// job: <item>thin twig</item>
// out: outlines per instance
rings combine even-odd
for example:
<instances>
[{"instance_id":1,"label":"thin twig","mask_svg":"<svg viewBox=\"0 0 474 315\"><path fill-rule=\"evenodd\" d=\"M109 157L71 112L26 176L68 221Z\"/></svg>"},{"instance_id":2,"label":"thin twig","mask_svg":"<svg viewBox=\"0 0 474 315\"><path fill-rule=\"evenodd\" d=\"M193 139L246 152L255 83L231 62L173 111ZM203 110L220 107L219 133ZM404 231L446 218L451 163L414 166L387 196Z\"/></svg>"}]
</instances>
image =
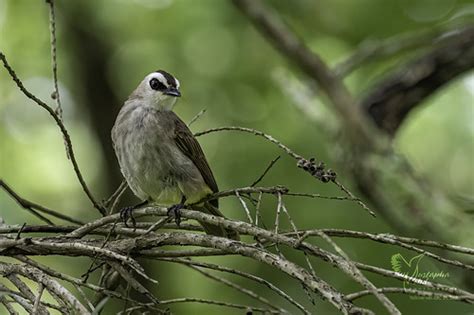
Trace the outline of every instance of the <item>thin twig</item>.
<instances>
[{"instance_id":1,"label":"thin twig","mask_svg":"<svg viewBox=\"0 0 474 315\"><path fill-rule=\"evenodd\" d=\"M156 305L160 303L156 297L144 286L138 281L134 278L134 276L119 263L112 261L107 262L110 264L113 269L117 271L120 275L126 282L128 284L136 291L141 294L142 294L147 297ZM153 283L157 284L159 282L153 279Z\"/></svg>"},{"instance_id":2,"label":"thin twig","mask_svg":"<svg viewBox=\"0 0 474 315\"><path fill-rule=\"evenodd\" d=\"M199 267L211 269L229 273L238 275L257 282L264 285L278 294L294 305L298 308L305 314L310 314L310 312L283 291L276 286L266 280L249 273L244 272L239 270L218 265L203 262L199 262L188 259L176 258L158 258L158 260L171 262L189 265L199 266Z\"/></svg>"},{"instance_id":3,"label":"thin twig","mask_svg":"<svg viewBox=\"0 0 474 315\"><path fill-rule=\"evenodd\" d=\"M382 243L394 245L402 247L415 252L421 253L431 258L450 265L473 271L474 270L474 266L472 265L455 260L444 258L438 255L407 243L424 245L422 240L399 237L387 234L373 234L365 232L345 230L335 229L322 229L318 230L313 230L299 231L304 232L304 236L299 238L302 240L310 236L316 235L321 236L320 232L329 236L344 237L363 238L368 239ZM467 253L473 255L474 251L473 249L450 245L448 244L438 244L436 247L445 249L452 248L452 251ZM294 232L290 233L285 233L286 235L295 234Z\"/></svg>"},{"instance_id":4,"label":"thin twig","mask_svg":"<svg viewBox=\"0 0 474 315\"><path fill-rule=\"evenodd\" d=\"M203 198L200 200L190 205L198 204L207 201L221 198L231 196L236 196L236 193L243 194L259 193L270 194L278 194L276 193L284 194L288 193L288 188L281 186L273 186L269 187L245 187L227 190L221 191L218 192Z\"/></svg>"},{"instance_id":5,"label":"thin twig","mask_svg":"<svg viewBox=\"0 0 474 315\"><path fill-rule=\"evenodd\" d=\"M348 269L341 269L371 292L382 304L387 310L390 314L397 315L401 315L401 313L393 303L381 292L377 291L377 287L370 282L355 265L352 261L347 255L332 239L322 232L320 232L320 236L330 244L335 250L347 263Z\"/></svg>"},{"instance_id":6,"label":"thin twig","mask_svg":"<svg viewBox=\"0 0 474 315\"><path fill-rule=\"evenodd\" d=\"M462 296L442 293L409 288L391 287L385 287L383 288L377 288L377 291L381 293L398 293L405 294L413 296L418 296L422 298L436 300L448 300L463 301L472 305L474 302L473 300L466 296ZM346 295L346 299L352 301L368 295L372 294L372 292L368 290L361 291L349 294Z\"/></svg>"},{"instance_id":7,"label":"thin twig","mask_svg":"<svg viewBox=\"0 0 474 315\"><path fill-rule=\"evenodd\" d=\"M274 228L274 234L279 234L280 215L281 210L282 206L282 202L281 195L279 192L277 195L278 200L275 217ZM282 256L282 254L279 248L278 243L277 241L275 244L275 246L276 250L279 255Z\"/></svg>"},{"instance_id":8,"label":"thin twig","mask_svg":"<svg viewBox=\"0 0 474 315\"><path fill-rule=\"evenodd\" d=\"M3 180L0 180L0 186L3 187L6 192L15 199L20 206L30 212L39 219L46 223L47 224L54 226L55 224L50 220L34 209L31 205L31 204L26 203L22 203L24 200L19 197L14 191L3 182ZM19 199L16 198L18 197Z\"/></svg>"},{"instance_id":9,"label":"thin twig","mask_svg":"<svg viewBox=\"0 0 474 315\"><path fill-rule=\"evenodd\" d=\"M250 186L250 187L254 187L261 181L280 158L282 156L277 156L276 158L271 161L264 171Z\"/></svg>"},{"instance_id":10,"label":"thin twig","mask_svg":"<svg viewBox=\"0 0 474 315\"><path fill-rule=\"evenodd\" d=\"M94 306L85 293L80 286L76 285L73 285L76 290L77 290L84 301L86 302L89 309L93 311L94 310Z\"/></svg>"},{"instance_id":11,"label":"thin twig","mask_svg":"<svg viewBox=\"0 0 474 315\"><path fill-rule=\"evenodd\" d=\"M17 233L16 238L15 236L15 240L19 240L21 236L21 234L26 225L26 223L23 223L23 224Z\"/></svg>"},{"instance_id":12,"label":"thin twig","mask_svg":"<svg viewBox=\"0 0 474 315\"><path fill-rule=\"evenodd\" d=\"M103 293L109 296L126 301L126 297L117 292L108 290L105 288L89 283L85 283L81 280L66 274L59 272L37 262L25 256L19 255L15 257L15 258L23 262L40 270L46 274L52 277L60 279L68 282L76 286L84 287L89 289L98 293Z\"/></svg>"},{"instance_id":13,"label":"thin twig","mask_svg":"<svg viewBox=\"0 0 474 315\"><path fill-rule=\"evenodd\" d=\"M293 151L285 145L271 136L260 131L250 128L242 127L231 126L227 127L222 127L209 129L204 131L200 132L194 134L196 137L215 132L224 131L238 131L248 133L265 138L267 140L276 145L288 154L288 155L297 160L297 164L299 167L303 161L303 163L308 162L312 163L311 159L309 160L298 154ZM374 212L358 198L345 187L331 175L331 177L328 173L330 180L337 186L353 200L356 202L365 210L371 215L375 217L376 216Z\"/></svg>"},{"instance_id":14,"label":"thin twig","mask_svg":"<svg viewBox=\"0 0 474 315\"><path fill-rule=\"evenodd\" d=\"M247 218L250 224L253 224L253 221L248 207L247 206L247 205L240 195L239 192L240 191L235 191L235 194L242 206L245 211Z\"/></svg>"},{"instance_id":15,"label":"thin twig","mask_svg":"<svg viewBox=\"0 0 474 315\"><path fill-rule=\"evenodd\" d=\"M248 310L249 313L256 312L274 314L278 314L279 312L273 310L251 306L239 304L225 302L214 300L208 299L194 298L188 297L186 298L178 298L160 301L159 305L166 305L180 303L196 303L209 304L227 307L232 308ZM146 305L141 305L128 308L117 314L130 314L134 311L138 311L150 305L151 304L144 304Z\"/></svg>"},{"instance_id":16,"label":"thin twig","mask_svg":"<svg viewBox=\"0 0 474 315\"><path fill-rule=\"evenodd\" d=\"M261 219L260 211L260 207L261 207L263 193L261 192L259 192L259 197L258 195L257 203L255 207L256 212L255 213L255 225L258 226L259 226L259 219ZM263 225L263 220L261 220L262 222Z\"/></svg>"},{"instance_id":17,"label":"thin twig","mask_svg":"<svg viewBox=\"0 0 474 315\"><path fill-rule=\"evenodd\" d=\"M122 180L121 184L119 186L109 198L103 202L104 207L109 208L112 204L116 202L126 189L128 186L126 180ZM109 213L110 214L111 214L110 210Z\"/></svg>"},{"instance_id":18,"label":"thin twig","mask_svg":"<svg viewBox=\"0 0 474 315\"><path fill-rule=\"evenodd\" d=\"M221 256L231 255L235 255L235 254L227 252L228 251L211 248L197 248L199 249L179 250L168 250L158 249L140 250L140 256L148 258L154 258L158 257L163 258L175 258L198 257Z\"/></svg>"},{"instance_id":19,"label":"thin twig","mask_svg":"<svg viewBox=\"0 0 474 315\"><path fill-rule=\"evenodd\" d=\"M35 210L42 212L62 220L73 223L78 224L83 226L84 222L75 219L56 211L52 210L40 205L33 202L27 200L18 195L7 183L0 179L0 186L21 206L25 209L31 211L36 215L38 215ZM47 224L54 225L50 220L41 216L42 220L46 222Z\"/></svg>"},{"instance_id":20,"label":"thin twig","mask_svg":"<svg viewBox=\"0 0 474 315\"><path fill-rule=\"evenodd\" d=\"M318 194L308 193L288 192L283 195L289 196L300 197L302 197L315 198L333 200L337 200L356 201L360 199L358 198L354 198L346 196L329 196Z\"/></svg>"},{"instance_id":21,"label":"thin twig","mask_svg":"<svg viewBox=\"0 0 474 315\"><path fill-rule=\"evenodd\" d=\"M204 108L194 116L188 124L188 128L190 126L202 116L207 110L208 109Z\"/></svg>"},{"instance_id":22,"label":"thin twig","mask_svg":"<svg viewBox=\"0 0 474 315\"><path fill-rule=\"evenodd\" d=\"M458 26L448 28L432 26L428 29L421 31L398 35L385 39L375 39L367 40L361 43L354 53L334 67L334 71L340 78L345 77L365 63L377 61L406 51L428 46L432 47L434 45L438 46L452 42L452 37L456 37L460 33L462 33Z\"/></svg>"},{"instance_id":23,"label":"thin twig","mask_svg":"<svg viewBox=\"0 0 474 315\"><path fill-rule=\"evenodd\" d=\"M66 304L70 307L72 312L76 312L80 314L87 314L88 312L86 308L66 289L56 281L50 278L39 270L30 266L24 265L10 264L6 264L0 261L0 273L4 275L11 274L18 274L28 278L38 283L42 283L49 292L59 301Z\"/></svg>"},{"instance_id":24,"label":"thin twig","mask_svg":"<svg viewBox=\"0 0 474 315\"><path fill-rule=\"evenodd\" d=\"M18 275L13 273L11 274L4 274L5 278L6 278L18 289L21 294L21 296L28 300L30 302L27 304L31 305L31 309L33 309L33 304L35 303L36 299L35 295L25 282L17 276ZM42 315L47 313L47 312L45 308L41 306L40 310Z\"/></svg>"},{"instance_id":25,"label":"thin twig","mask_svg":"<svg viewBox=\"0 0 474 315\"><path fill-rule=\"evenodd\" d=\"M173 220L173 218L169 216L169 217L162 218L150 226L145 232L142 236L148 235L149 234L159 229L165 225Z\"/></svg>"},{"instance_id":26,"label":"thin twig","mask_svg":"<svg viewBox=\"0 0 474 315\"><path fill-rule=\"evenodd\" d=\"M37 104L48 112L52 116L59 128L64 138L65 142L66 150L69 157L73 166L74 171L85 193L91 202L94 206L102 215L106 215L106 211L95 199L93 195L89 189L81 173L74 153L71 139L69 133L61 119L51 107L27 90L24 86L22 82L18 77L15 72L9 64L4 54L0 51L0 58L2 61L4 66L11 77L18 87L24 94L28 98L32 100Z\"/></svg>"},{"instance_id":27,"label":"thin twig","mask_svg":"<svg viewBox=\"0 0 474 315\"><path fill-rule=\"evenodd\" d=\"M55 111L60 119L62 120L62 116L63 112L61 105L60 95L58 86L57 63L57 56L56 33L56 22L54 6L54 0L46 0L46 2L49 6L49 18L50 32L50 36L51 56L52 70L54 85L54 91L52 97L57 102L57 107Z\"/></svg>"},{"instance_id":28,"label":"thin twig","mask_svg":"<svg viewBox=\"0 0 474 315\"><path fill-rule=\"evenodd\" d=\"M296 236L299 237L298 233L298 229L292 218L283 201L281 194L278 194L278 202L281 203L281 207L283 211L286 215L294 232L298 235ZM305 260L311 273L315 278L316 276L316 274L311 262L309 259L308 254L305 252L303 252L304 256L305 256Z\"/></svg>"},{"instance_id":29,"label":"thin twig","mask_svg":"<svg viewBox=\"0 0 474 315\"><path fill-rule=\"evenodd\" d=\"M258 136L262 137L281 148L284 151L293 158L298 160L304 158L294 152L289 148L279 141L274 138L270 135L264 133L258 130L250 128L234 126L225 126L227 127L222 127L209 129L204 131L193 134L197 137L207 134L215 132L226 131L237 131L249 133Z\"/></svg>"},{"instance_id":30,"label":"thin twig","mask_svg":"<svg viewBox=\"0 0 474 315\"><path fill-rule=\"evenodd\" d=\"M38 287L38 291L33 306L32 314L37 314L38 312L41 300L44 290L44 285L41 283L39 283Z\"/></svg>"},{"instance_id":31,"label":"thin twig","mask_svg":"<svg viewBox=\"0 0 474 315\"><path fill-rule=\"evenodd\" d=\"M99 255L108 259L120 261L122 263L130 267L144 278L149 280L149 277L145 273L143 267L140 265L133 259L113 250L106 248L100 248L100 246L92 246L88 244L84 244L74 241L66 244L62 244L58 242L44 241L36 239L22 239L18 240L0 240L0 247L7 248L0 253L5 254L5 252L13 247L32 246L37 246L46 249L63 251L63 254L72 254L75 252L90 253L91 258Z\"/></svg>"},{"instance_id":32,"label":"thin twig","mask_svg":"<svg viewBox=\"0 0 474 315\"><path fill-rule=\"evenodd\" d=\"M243 287L233 282L221 277L212 274L200 268L193 265L187 265L192 269L204 275L204 276L224 284L258 301L263 304L267 305L272 309L279 311L281 313L288 314L289 312L284 309L276 307L275 304L263 297L250 290Z\"/></svg>"},{"instance_id":33,"label":"thin twig","mask_svg":"<svg viewBox=\"0 0 474 315\"><path fill-rule=\"evenodd\" d=\"M253 24L276 49L291 62L295 63L300 69L317 82L323 92L328 96L334 108L338 113L354 136L360 139L361 142L368 146L375 144L370 132L370 122L367 122L360 108L356 104L348 90L343 83L329 68L318 55L311 50L290 28L280 17L278 14L263 2L259 0L232 0L235 5Z\"/></svg>"},{"instance_id":34,"label":"thin twig","mask_svg":"<svg viewBox=\"0 0 474 315\"><path fill-rule=\"evenodd\" d=\"M343 185L338 181L336 179L332 181L345 193L353 200L357 203L365 210L371 215L376 218L376 214L360 199L354 196L354 194L350 191Z\"/></svg>"},{"instance_id":35,"label":"thin twig","mask_svg":"<svg viewBox=\"0 0 474 315\"><path fill-rule=\"evenodd\" d=\"M358 269L364 270L387 277L397 279L401 281L405 281L414 284L426 287L431 289L449 293L451 294L465 297L470 300L474 301L474 294L469 292L465 290L454 287L417 278L413 277L394 271L357 262L354 263Z\"/></svg>"},{"instance_id":36,"label":"thin twig","mask_svg":"<svg viewBox=\"0 0 474 315\"><path fill-rule=\"evenodd\" d=\"M6 299L4 295L0 295L0 302L5 308L10 315L18 315L18 313L10 304L12 303ZM5 294L14 295L17 293L13 291L11 291L5 288L4 290L1 285L0 283L0 292L4 293Z\"/></svg>"},{"instance_id":37,"label":"thin twig","mask_svg":"<svg viewBox=\"0 0 474 315\"><path fill-rule=\"evenodd\" d=\"M28 300L21 292L13 291L9 289L1 283L0 284L0 292L10 295L10 296L13 300L14 301L6 300L7 299L1 300L6 302L2 303L8 308L6 309L11 309L9 308L5 305L9 305L11 303L17 303L27 312L31 313L32 309L32 305L31 304ZM14 312L10 312L10 314L19 314L15 312ZM0 295L0 299L4 298Z\"/></svg>"}]
</instances>

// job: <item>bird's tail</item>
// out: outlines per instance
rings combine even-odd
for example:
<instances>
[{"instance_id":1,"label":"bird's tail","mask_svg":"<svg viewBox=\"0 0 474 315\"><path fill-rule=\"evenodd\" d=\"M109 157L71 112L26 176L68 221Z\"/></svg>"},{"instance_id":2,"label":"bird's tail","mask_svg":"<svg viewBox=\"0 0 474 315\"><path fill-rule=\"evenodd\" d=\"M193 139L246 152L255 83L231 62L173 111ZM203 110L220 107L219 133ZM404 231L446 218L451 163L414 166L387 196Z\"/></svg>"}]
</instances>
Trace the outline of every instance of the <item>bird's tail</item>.
<instances>
[{"instance_id":1,"label":"bird's tail","mask_svg":"<svg viewBox=\"0 0 474 315\"><path fill-rule=\"evenodd\" d=\"M202 226L207 234L216 236L225 237L234 240L241 240L238 232L228 229L223 228L223 227L199 221ZM196 209L205 213L216 216L225 217L218 209L208 202L206 202L203 206Z\"/></svg>"}]
</instances>

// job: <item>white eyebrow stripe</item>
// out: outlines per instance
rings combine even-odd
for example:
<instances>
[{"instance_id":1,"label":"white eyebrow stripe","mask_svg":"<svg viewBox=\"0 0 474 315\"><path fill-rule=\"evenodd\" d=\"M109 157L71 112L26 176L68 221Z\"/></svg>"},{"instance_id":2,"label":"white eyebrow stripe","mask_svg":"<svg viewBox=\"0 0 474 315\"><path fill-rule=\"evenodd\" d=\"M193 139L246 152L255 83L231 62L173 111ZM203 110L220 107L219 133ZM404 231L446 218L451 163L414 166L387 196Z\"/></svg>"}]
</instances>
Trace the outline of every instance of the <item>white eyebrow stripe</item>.
<instances>
[{"instance_id":1,"label":"white eyebrow stripe","mask_svg":"<svg viewBox=\"0 0 474 315\"><path fill-rule=\"evenodd\" d=\"M154 76L153 77L157 78L159 81L167 87L168 87L168 84L166 78L160 73L154 73Z\"/></svg>"},{"instance_id":2,"label":"white eyebrow stripe","mask_svg":"<svg viewBox=\"0 0 474 315\"><path fill-rule=\"evenodd\" d=\"M178 79L174 78L174 79L176 83L176 88L179 89L180 85L180 83Z\"/></svg>"}]
</instances>

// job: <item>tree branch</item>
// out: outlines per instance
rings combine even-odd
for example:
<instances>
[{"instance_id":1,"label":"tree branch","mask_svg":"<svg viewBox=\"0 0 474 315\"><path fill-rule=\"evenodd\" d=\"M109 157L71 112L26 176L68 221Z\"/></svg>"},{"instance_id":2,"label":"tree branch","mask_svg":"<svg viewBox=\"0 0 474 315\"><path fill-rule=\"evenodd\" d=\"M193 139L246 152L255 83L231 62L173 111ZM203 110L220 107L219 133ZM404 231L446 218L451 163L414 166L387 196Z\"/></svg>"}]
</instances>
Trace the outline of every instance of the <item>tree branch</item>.
<instances>
[{"instance_id":1,"label":"tree branch","mask_svg":"<svg viewBox=\"0 0 474 315\"><path fill-rule=\"evenodd\" d=\"M0 186L22 207L28 210L33 211L35 215L37 215L35 211L36 210L71 223L82 225L84 224L83 222L70 217L63 214L27 200L19 196L12 188L7 185L7 183L0 179ZM48 220L44 221L51 225L55 225L50 221L43 217L42 220Z\"/></svg>"},{"instance_id":2,"label":"tree branch","mask_svg":"<svg viewBox=\"0 0 474 315\"><path fill-rule=\"evenodd\" d=\"M16 273L21 275L34 281L43 284L48 291L54 296L56 296L66 303L74 310L80 314L88 314L90 313L72 294L61 285L59 283L45 275L40 271L29 266L24 265L10 264L6 264L0 261L0 274L5 275Z\"/></svg>"},{"instance_id":3,"label":"tree branch","mask_svg":"<svg viewBox=\"0 0 474 315\"><path fill-rule=\"evenodd\" d=\"M241 10L260 32L284 55L310 77L315 80L328 97L344 123L348 125L348 129L352 131L354 138L359 138L360 143L368 146L372 145L374 141L370 134L370 123L368 123L354 100L347 89L342 82L327 66L318 55L308 49L303 41L298 38L280 18L259 0L233 0L234 5Z\"/></svg>"},{"instance_id":4,"label":"tree branch","mask_svg":"<svg viewBox=\"0 0 474 315\"><path fill-rule=\"evenodd\" d=\"M102 215L106 215L106 211L95 199L93 195L89 189L81 173L77 162L75 156L73 149L72 142L69 133L61 119L55 111L49 106L44 102L28 91L24 86L22 82L18 77L15 72L9 64L4 54L0 51L0 60L2 60L4 66L11 77L18 87L23 93L28 98L32 100L41 107L45 109L53 118L58 126L63 136L65 143L66 151L71 162L75 173L84 191L91 202L94 206Z\"/></svg>"},{"instance_id":5,"label":"tree branch","mask_svg":"<svg viewBox=\"0 0 474 315\"><path fill-rule=\"evenodd\" d=\"M362 104L378 127L392 136L396 134L399 127L411 111L418 106L429 96L459 75L474 68L474 27L467 27L449 38L449 44L445 44L410 62L397 69L374 87L370 93L363 99Z\"/></svg>"}]
</instances>

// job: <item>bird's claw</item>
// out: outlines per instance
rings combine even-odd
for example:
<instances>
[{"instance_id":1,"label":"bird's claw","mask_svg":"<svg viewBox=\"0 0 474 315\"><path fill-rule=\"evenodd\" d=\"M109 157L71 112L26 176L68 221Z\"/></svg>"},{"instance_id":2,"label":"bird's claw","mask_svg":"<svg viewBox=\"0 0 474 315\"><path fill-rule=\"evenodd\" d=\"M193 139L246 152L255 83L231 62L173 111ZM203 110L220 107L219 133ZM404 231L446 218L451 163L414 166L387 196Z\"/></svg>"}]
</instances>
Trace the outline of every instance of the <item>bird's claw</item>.
<instances>
[{"instance_id":1,"label":"bird's claw","mask_svg":"<svg viewBox=\"0 0 474 315\"><path fill-rule=\"evenodd\" d=\"M174 217L175 222L178 227L179 227L181 220L181 214L180 210L184 207L184 204L180 204L177 204L170 207L168 209L167 215L170 217Z\"/></svg>"},{"instance_id":2,"label":"bird's claw","mask_svg":"<svg viewBox=\"0 0 474 315\"><path fill-rule=\"evenodd\" d=\"M127 220L131 220L133 228L135 228L136 225L136 221L133 215L133 213L134 207L130 206L128 207L124 207L120 212L120 218L124 224L127 228L129 227L127 222L129 221Z\"/></svg>"}]
</instances>

